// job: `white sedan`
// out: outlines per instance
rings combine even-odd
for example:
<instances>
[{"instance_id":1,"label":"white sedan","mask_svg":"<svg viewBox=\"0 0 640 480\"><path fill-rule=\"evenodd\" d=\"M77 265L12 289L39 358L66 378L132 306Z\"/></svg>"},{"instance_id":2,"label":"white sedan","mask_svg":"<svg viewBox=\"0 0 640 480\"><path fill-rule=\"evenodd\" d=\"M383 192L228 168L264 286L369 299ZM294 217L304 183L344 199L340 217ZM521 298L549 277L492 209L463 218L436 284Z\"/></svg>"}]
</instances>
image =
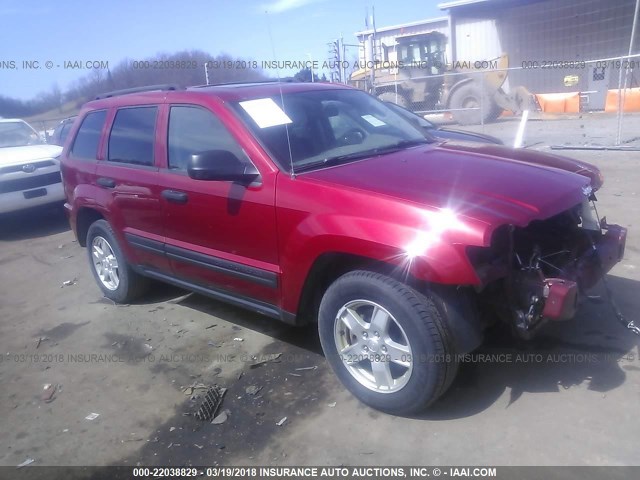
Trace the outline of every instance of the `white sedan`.
<instances>
[{"instance_id":1,"label":"white sedan","mask_svg":"<svg viewBox=\"0 0 640 480\"><path fill-rule=\"evenodd\" d=\"M0 214L63 201L65 196L61 181L59 157L62 151L62 147L55 145L47 145L33 128L23 120L15 119L0 119Z\"/></svg>"}]
</instances>

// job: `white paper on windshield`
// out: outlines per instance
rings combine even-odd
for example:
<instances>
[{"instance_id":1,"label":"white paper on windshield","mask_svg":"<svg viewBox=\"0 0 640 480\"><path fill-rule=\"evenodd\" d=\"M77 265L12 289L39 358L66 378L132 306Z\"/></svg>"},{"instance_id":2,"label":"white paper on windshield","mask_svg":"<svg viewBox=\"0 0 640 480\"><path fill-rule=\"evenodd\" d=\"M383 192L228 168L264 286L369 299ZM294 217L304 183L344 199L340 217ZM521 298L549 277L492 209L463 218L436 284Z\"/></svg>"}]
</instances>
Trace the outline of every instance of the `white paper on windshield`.
<instances>
[{"instance_id":1,"label":"white paper on windshield","mask_svg":"<svg viewBox=\"0 0 640 480\"><path fill-rule=\"evenodd\" d=\"M292 123L292 121L280 107L270 98L262 98L253 100L243 101L238 104L247 112L260 128L265 128L280 125Z\"/></svg>"},{"instance_id":2,"label":"white paper on windshield","mask_svg":"<svg viewBox=\"0 0 640 480\"><path fill-rule=\"evenodd\" d=\"M372 115L363 115L362 118L373 126L376 127L387 125L382 121L376 117Z\"/></svg>"}]
</instances>

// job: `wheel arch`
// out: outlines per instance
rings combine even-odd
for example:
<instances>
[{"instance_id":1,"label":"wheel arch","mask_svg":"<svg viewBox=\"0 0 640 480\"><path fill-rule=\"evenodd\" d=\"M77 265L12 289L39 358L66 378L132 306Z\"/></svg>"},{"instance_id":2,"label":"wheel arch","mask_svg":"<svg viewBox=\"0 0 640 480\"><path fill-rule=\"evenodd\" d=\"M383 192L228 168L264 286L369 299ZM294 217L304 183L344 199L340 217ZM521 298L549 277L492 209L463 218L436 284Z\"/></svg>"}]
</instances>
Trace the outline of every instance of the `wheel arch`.
<instances>
[{"instance_id":1,"label":"wheel arch","mask_svg":"<svg viewBox=\"0 0 640 480\"><path fill-rule=\"evenodd\" d=\"M76 234L79 245L85 248L86 244L87 234L90 226L96 221L102 219L106 219L104 215L99 210L89 207L80 207L77 214L76 227Z\"/></svg>"},{"instance_id":2,"label":"wheel arch","mask_svg":"<svg viewBox=\"0 0 640 480\"><path fill-rule=\"evenodd\" d=\"M349 216L332 216L314 217L315 221L303 223L312 230L323 230L324 234L309 235L309 230L299 226L296 233L289 236L281 255L281 309L297 316L301 309L310 298L309 289L326 287L328 279L334 279L349 269L366 267L406 283L411 280L451 285L477 285L479 281L476 272L467 255L465 244L476 244L480 240L474 231L464 237L456 237L459 243L453 243L449 237L428 247L428 251L414 257L407 253L407 243L416 243L422 230L413 226L403 226L381 220L361 219ZM349 226L348 232L344 227Z\"/></svg>"},{"instance_id":3,"label":"wheel arch","mask_svg":"<svg viewBox=\"0 0 640 480\"><path fill-rule=\"evenodd\" d=\"M416 285L420 282L413 275L409 274L403 280L396 265L372 258L344 252L332 251L320 254L315 260L311 266L304 281L298 304L297 319L298 324L316 323L317 319L317 314L322 297L330 285L341 276L353 270L366 270L384 274L408 284Z\"/></svg>"},{"instance_id":4,"label":"wheel arch","mask_svg":"<svg viewBox=\"0 0 640 480\"><path fill-rule=\"evenodd\" d=\"M385 275L407 285L422 294L429 295L434 301L451 331L456 353L467 353L474 350L483 342L483 329L476 302L476 297L472 288L467 286L447 285L417 278L410 272L399 269L397 265L376 259L348 253L334 251L323 253L316 258L308 272L300 296L296 318L296 324L303 325L316 322L321 300L328 287L342 275L355 270L365 270Z\"/></svg>"}]
</instances>

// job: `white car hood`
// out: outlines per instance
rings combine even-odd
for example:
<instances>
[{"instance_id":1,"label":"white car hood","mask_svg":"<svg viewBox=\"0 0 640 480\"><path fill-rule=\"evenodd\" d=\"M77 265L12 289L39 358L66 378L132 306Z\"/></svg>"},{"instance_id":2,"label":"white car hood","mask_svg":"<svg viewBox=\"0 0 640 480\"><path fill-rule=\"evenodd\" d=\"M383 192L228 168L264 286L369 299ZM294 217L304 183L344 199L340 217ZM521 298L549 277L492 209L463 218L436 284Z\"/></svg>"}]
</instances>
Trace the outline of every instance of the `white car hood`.
<instances>
[{"instance_id":1,"label":"white car hood","mask_svg":"<svg viewBox=\"0 0 640 480\"><path fill-rule=\"evenodd\" d=\"M62 151L62 147L55 145L35 145L15 147L4 147L0 148L0 167L19 164L23 164L39 160L58 157Z\"/></svg>"}]
</instances>

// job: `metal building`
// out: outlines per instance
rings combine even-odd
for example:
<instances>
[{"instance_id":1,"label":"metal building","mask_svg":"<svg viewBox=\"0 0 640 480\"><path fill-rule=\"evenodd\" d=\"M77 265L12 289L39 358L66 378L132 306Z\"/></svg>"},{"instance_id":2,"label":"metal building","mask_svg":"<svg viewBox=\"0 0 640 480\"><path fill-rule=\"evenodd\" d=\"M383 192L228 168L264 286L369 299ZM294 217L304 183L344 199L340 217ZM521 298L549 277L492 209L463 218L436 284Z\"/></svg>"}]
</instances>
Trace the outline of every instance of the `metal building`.
<instances>
[{"instance_id":1,"label":"metal building","mask_svg":"<svg viewBox=\"0 0 640 480\"><path fill-rule=\"evenodd\" d=\"M603 109L608 89L618 88L620 64L624 67L626 86L638 88L640 80L640 57L621 62L617 61L588 63L593 60L608 59L628 54L634 21L634 11L637 0L453 0L437 5L447 16L356 33L361 45L361 59L387 60L389 48L394 45L397 36L415 33L440 32L448 37L447 58L448 62L470 62L493 59L504 53L508 53L510 66L519 68L509 71L507 87L521 85L535 93L581 92L584 100L593 109ZM640 32L637 32L632 47L632 53L640 53Z\"/></svg>"}]
</instances>

